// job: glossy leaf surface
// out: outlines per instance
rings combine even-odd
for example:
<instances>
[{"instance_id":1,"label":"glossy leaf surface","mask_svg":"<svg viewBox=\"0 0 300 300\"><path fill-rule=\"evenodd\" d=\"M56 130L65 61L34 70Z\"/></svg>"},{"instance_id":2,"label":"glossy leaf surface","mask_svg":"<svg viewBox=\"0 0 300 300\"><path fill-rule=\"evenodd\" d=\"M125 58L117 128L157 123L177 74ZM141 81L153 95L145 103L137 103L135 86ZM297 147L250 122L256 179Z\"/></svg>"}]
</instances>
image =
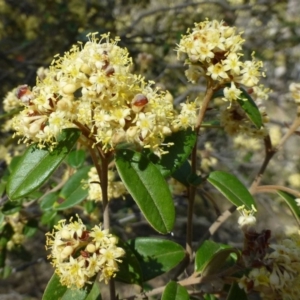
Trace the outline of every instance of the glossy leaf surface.
<instances>
[{"instance_id":1,"label":"glossy leaf surface","mask_svg":"<svg viewBox=\"0 0 300 300\"><path fill-rule=\"evenodd\" d=\"M221 269L230 265L234 264L236 260L236 256L240 253L235 249L227 245L216 243L207 239L199 248L196 252L195 261L195 271L201 273L202 276L206 276L217 272Z\"/></svg>"},{"instance_id":2,"label":"glossy leaf surface","mask_svg":"<svg viewBox=\"0 0 300 300\"><path fill-rule=\"evenodd\" d=\"M84 163L85 159L85 151L83 150L75 150L71 152L70 152L68 156L67 161L70 166L74 168L78 168Z\"/></svg>"},{"instance_id":3,"label":"glossy leaf surface","mask_svg":"<svg viewBox=\"0 0 300 300\"><path fill-rule=\"evenodd\" d=\"M85 166L77 171L77 172L70 177L63 187L59 194L59 198L64 201L59 205L54 208L58 210L63 210L74 206L78 204L86 198L88 194L88 188L83 188L84 184L82 181L87 179L88 175L88 173L91 168L90 166Z\"/></svg>"},{"instance_id":4,"label":"glossy leaf surface","mask_svg":"<svg viewBox=\"0 0 300 300\"><path fill-rule=\"evenodd\" d=\"M250 95L242 88L239 89L242 91L242 92L240 96L240 99L237 100L239 104L249 118L257 128L261 128L261 127L263 124L261 114L256 104Z\"/></svg>"},{"instance_id":5,"label":"glossy leaf surface","mask_svg":"<svg viewBox=\"0 0 300 300\"><path fill-rule=\"evenodd\" d=\"M42 300L51 300L55 299L66 300L72 299L73 300L86 300L89 294L91 289L91 285L87 285L86 288L80 289L69 289L65 286L61 285L60 281L59 276L54 273L51 278L47 285L43 295Z\"/></svg>"},{"instance_id":6,"label":"glossy leaf surface","mask_svg":"<svg viewBox=\"0 0 300 300\"><path fill-rule=\"evenodd\" d=\"M67 129L62 131L58 144L52 152L46 149L40 149L35 145L31 145L14 167L12 173L9 178L7 186L7 193L10 199L13 200L26 196L41 186L51 175L60 164L73 147L80 135L80 131L76 129Z\"/></svg>"},{"instance_id":7,"label":"glossy leaf surface","mask_svg":"<svg viewBox=\"0 0 300 300\"><path fill-rule=\"evenodd\" d=\"M139 153L129 150L118 150L116 156L116 165L120 176L127 189L137 204L150 225L158 232L165 234L172 230L175 220L175 210L173 200L168 186L160 172L153 163Z\"/></svg>"},{"instance_id":8,"label":"glossy leaf surface","mask_svg":"<svg viewBox=\"0 0 300 300\"><path fill-rule=\"evenodd\" d=\"M176 132L169 136L164 140L164 144L173 143L173 145L169 147L164 146L164 150L169 152L159 158L152 153L147 155L147 151L144 150L144 152L160 171L163 176L166 177L170 175L182 165L187 159L191 153L196 141L196 136L195 132L190 129L184 131L180 131Z\"/></svg>"},{"instance_id":9,"label":"glossy leaf surface","mask_svg":"<svg viewBox=\"0 0 300 300\"><path fill-rule=\"evenodd\" d=\"M161 300L189 300L190 298L186 288L177 283L173 281L170 281L165 288Z\"/></svg>"},{"instance_id":10,"label":"glossy leaf surface","mask_svg":"<svg viewBox=\"0 0 300 300\"><path fill-rule=\"evenodd\" d=\"M256 206L254 200L252 196L246 187L233 175L226 172L220 171L215 171L210 173L207 179L212 185L216 188L231 202L238 207L244 205L248 210L252 210L251 209L252 204L255 208Z\"/></svg>"},{"instance_id":11,"label":"glossy leaf surface","mask_svg":"<svg viewBox=\"0 0 300 300\"><path fill-rule=\"evenodd\" d=\"M48 283L45 290L43 295L42 300L46 300L61 299L61 298L65 293L67 291L67 287L61 285L59 277L54 273Z\"/></svg>"},{"instance_id":12,"label":"glossy leaf surface","mask_svg":"<svg viewBox=\"0 0 300 300\"><path fill-rule=\"evenodd\" d=\"M136 284L141 285L143 281L143 276L140 264L133 250L128 244L120 240L118 242L118 246L124 249L126 254L122 259L122 263L119 264L119 270L116 275L116 280L127 283L132 284Z\"/></svg>"},{"instance_id":13,"label":"glossy leaf surface","mask_svg":"<svg viewBox=\"0 0 300 300\"><path fill-rule=\"evenodd\" d=\"M296 201L296 197L286 192L282 191L277 191L278 195L283 199L284 199L287 204L291 210L297 221L300 225L300 208L297 203Z\"/></svg>"},{"instance_id":14,"label":"glossy leaf surface","mask_svg":"<svg viewBox=\"0 0 300 300\"><path fill-rule=\"evenodd\" d=\"M176 266L184 259L185 255L185 251L182 246L174 242L167 240L155 238L137 238L129 241L128 243L135 254L140 264L143 275L143 280L147 281L160 275L167 272Z\"/></svg>"}]
</instances>

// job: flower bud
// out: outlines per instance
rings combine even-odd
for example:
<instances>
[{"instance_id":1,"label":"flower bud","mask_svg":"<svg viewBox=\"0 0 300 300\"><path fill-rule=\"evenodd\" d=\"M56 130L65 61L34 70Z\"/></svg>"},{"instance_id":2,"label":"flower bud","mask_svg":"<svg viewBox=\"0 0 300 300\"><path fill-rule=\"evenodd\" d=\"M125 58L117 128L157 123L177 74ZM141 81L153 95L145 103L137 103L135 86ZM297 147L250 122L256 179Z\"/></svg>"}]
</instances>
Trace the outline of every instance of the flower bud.
<instances>
[{"instance_id":1,"label":"flower bud","mask_svg":"<svg viewBox=\"0 0 300 300\"><path fill-rule=\"evenodd\" d=\"M61 253L61 258L64 259L68 258L72 253L74 249L73 248L72 246L66 246Z\"/></svg>"},{"instance_id":2,"label":"flower bud","mask_svg":"<svg viewBox=\"0 0 300 300\"><path fill-rule=\"evenodd\" d=\"M94 253L96 250L96 246L95 245L90 243L90 245L89 243L86 247L86 251L88 251L90 253Z\"/></svg>"},{"instance_id":3,"label":"flower bud","mask_svg":"<svg viewBox=\"0 0 300 300\"><path fill-rule=\"evenodd\" d=\"M66 84L62 89L62 91L66 94L73 94L77 89L76 85L72 83L68 83L70 84Z\"/></svg>"},{"instance_id":4,"label":"flower bud","mask_svg":"<svg viewBox=\"0 0 300 300\"><path fill-rule=\"evenodd\" d=\"M66 229L62 229L61 234L61 238L65 240L69 240L71 237L70 231Z\"/></svg>"},{"instance_id":5,"label":"flower bud","mask_svg":"<svg viewBox=\"0 0 300 300\"><path fill-rule=\"evenodd\" d=\"M137 113L138 112L140 112L148 102L148 100L146 96L142 94L136 94L131 103L132 110Z\"/></svg>"}]
</instances>

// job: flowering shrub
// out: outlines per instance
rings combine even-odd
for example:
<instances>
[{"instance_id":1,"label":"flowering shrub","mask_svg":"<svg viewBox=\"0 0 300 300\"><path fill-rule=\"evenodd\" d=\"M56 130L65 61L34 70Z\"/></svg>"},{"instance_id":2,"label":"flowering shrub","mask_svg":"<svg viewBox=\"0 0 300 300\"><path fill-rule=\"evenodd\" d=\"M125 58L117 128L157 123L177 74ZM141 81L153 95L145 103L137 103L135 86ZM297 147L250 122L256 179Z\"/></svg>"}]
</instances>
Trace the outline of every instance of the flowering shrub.
<instances>
[{"instance_id":1,"label":"flowering shrub","mask_svg":"<svg viewBox=\"0 0 300 300\"><path fill-rule=\"evenodd\" d=\"M271 160L300 125L298 113L285 135L274 146L267 126L269 118L260 102L267 99L269 90L258 81L265 76L262 62L255 59L243 60L243 36L223 21L210 21L206 19L183 35L176 49L179 59L182 55L188 68L185 73L188 80L197 86L202 80L207 84L204 96L180 104L180 109L176 109L170 92L159 88L157 84L132 71L132 61L126 48L118 46L119 38L112 39L109 34L88 34L88 42L76 44L62 56L56 56L48 69L38 69L36 86L21 85L8 94L4 100L4 110L15 116L8 120L4 128L15 132L20 144L25 144L28 148L11 167L6 186L8 198L22 207L24 199L32 197L53 174L59 174L60 181L52 182L51 188L39 197L40 208L43 212L42 224L50 223L54 229L46 234L46 247L55 272L45 291L43 299L68 297L69 290L78 299L95 299L105 293L98 286L99 280L109 285L109 299L121 299L115 287L115 281L141 286L141 290L122 299L146 298L162 294L161 299L232 299L247 299L247 294L256 293L263 299L299 299L299 232L272 241L272 231L268 229L259 230L256 226L260 206L254 197L258 193L277 192L299 222L300 217L299 192L281 185L262 185L262 178ZM262 140L265 146L265 157L250 186L246 187L241 178L230 172L217 169L217 157L211 157L212 147L209 141L205 141L204 150L198 150L201 134L208 128L216 128L242 138L235 143L243 145L243 138L252 139L255 152L255 141ZM174 196L184 193L187 202L185 248L170 237L136 237L125 241L123 232L114 232L111 207L115 198L132 198L146 221L157 232L165 235L172 232L176 223ZM218 190L217 200L226 198L232 206L220 214L204 236L195 240L193 233L195 202L198 190L216 206L211 188ZM244 239L243 246L238 248L208 240L237 208L241 215L237 221L240 234ZM2 231L5 235L3 247L9 249L25 240L22 232L26 222L18 226L18 214L6 218L2 223ZM147 291L144 283L177 267L172 281ZM291 96L298 105L300 86L295 83L290 86ZM205 118L212 108L216 109L215 122L208 122ZM73 217L61 219L61 215L70 210Z\"/></svg>"}]
</instances>

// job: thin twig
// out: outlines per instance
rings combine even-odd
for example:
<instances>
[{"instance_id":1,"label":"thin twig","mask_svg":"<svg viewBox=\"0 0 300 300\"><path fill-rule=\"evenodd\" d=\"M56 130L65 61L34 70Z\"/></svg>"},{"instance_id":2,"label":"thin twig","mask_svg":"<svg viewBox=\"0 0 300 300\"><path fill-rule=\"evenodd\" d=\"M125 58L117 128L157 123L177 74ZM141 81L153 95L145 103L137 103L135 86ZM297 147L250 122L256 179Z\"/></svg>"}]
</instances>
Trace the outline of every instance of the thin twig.
<instances>
[{"instance_id":1,"label":"thin twig","mask_svg":"<svg viewBox=\"0 0 300 300\"><path fill-rule=\"evenodd\" d=\"M257 188L255 193L267 193L265 192L273 193L277 193L277 191L283 191L293 195L300 198L300 192L284 186L274 185L264 185L257 187Z\"/></svg>"},{"instance_id":2,"label":"thin twig","mask_svg":"<svg viewBox=\"0 0 300 300\"><path fill-rule=\"evenodd\" d=\"M192 247L193 231L193 222L194 204L196 193L196 186L189 186L188 203L187 221L186 238L186 249L191 261L193 253ZM211 81L208 81L207 91L204 98L198 115L197 122L195 127L195 131L198 137L199 130L202 123L209 103L212 97L214 90ZM196 175L197 163L197 139L194 146L191 157L191 162L192 172Z\"/></svg>"}]
</instances>

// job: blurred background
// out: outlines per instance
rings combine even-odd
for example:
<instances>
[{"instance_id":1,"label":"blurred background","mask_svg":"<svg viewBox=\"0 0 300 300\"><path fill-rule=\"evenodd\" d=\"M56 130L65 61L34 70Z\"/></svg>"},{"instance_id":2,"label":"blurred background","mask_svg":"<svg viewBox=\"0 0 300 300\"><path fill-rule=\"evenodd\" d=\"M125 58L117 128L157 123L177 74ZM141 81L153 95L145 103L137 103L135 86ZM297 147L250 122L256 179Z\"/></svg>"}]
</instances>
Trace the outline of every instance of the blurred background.
<instances>
[{"instance_id":1,"label":"blurred background","mask_svg":"<svg viewBox=\"0 0 300 300\"><path fill-rule=\"evenodd\" d=\"M46 0L42 1L24 0L0 0L0 113L3 113L2 101L10 90L22 84L35 85L37 68L49 66L55 54L63 55L74 43L87 41L86 35L91 32L110 33L113 38L117 36L121 38L119 45L127 48L134 61L134 72L142 74L149 80L155 80L156 84L171 92L176 106L188 98L192 101L204 93L205 87L201 82L197 86L187 82L184 72L186 68L182 61L177 60L175 48L182 34L195 23L207 19L225 20L229 26L236 26L238 32L242 31L244 40L244 59L251 59L251 54L254 50L256 58L263 61L266 75L261 82L270 90L269 99L263 103L270 118L269 128L272 139L276 142L283 135L295 115L296 107L290 96L288 87L291 82L300 82L300 9L299 0L218 0L214 1L150 0L85 0ZM246 185L250 183L262 160L260 150L264 148L261 142L254 141L252 148L241 140L231 138L214 130L201 133L199 151L202 158L201 172L204 174L215 168L225 168L237 175ZM25 244L26 248L32 255L27 263L14 262L15 272L6 280L0 280L0 300L17 299L40 299L46 284L52 273L49 263L45 263L44 236L42 232ZM266 180L298 189L300 188L298 137L294 136L285 147L284 151L277 155L268 168ZM269 197L260 199L263 210L259 214L265 223L261 224L262 228L281 225L295 227L288 212L283 213L281 200ZM200 200L195 211L198 223L194 226L207 227L215 216L212 212L211 219L204 202ZM236 243L232 229L225 228L217 239ZM12 134L3 130L0 134L2 145L12 144L6 140ZM6 165L0 149L0 177L3 173ZM10 257L11 262L21 258L17 255ZM4 119L0 119L0 124L4 125ZM179 207L182 200L179 196L178 202ZM266 213L271 217L265 218Z\"/></svg>"}]
</instances>

